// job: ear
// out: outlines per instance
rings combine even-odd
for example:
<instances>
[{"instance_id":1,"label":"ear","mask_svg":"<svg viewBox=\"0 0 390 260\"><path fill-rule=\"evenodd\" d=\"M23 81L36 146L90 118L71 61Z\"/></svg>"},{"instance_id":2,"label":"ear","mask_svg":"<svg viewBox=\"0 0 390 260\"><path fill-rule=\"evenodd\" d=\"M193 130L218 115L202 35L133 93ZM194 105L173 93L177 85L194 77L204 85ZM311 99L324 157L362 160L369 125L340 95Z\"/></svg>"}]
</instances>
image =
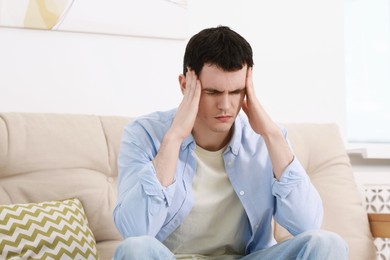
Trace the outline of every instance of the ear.
<instances>
[{"instance_id":1,"label":"ear","mask_svg":"<svg viewBox=\"0 0 390 260\"><path fill-rule=\"evenodd\" d=\"M182 94L184 94L184 92L186 88L186 79L185 75L181 74L180 74L178 78Z\"/></svg>"}]
</instances>

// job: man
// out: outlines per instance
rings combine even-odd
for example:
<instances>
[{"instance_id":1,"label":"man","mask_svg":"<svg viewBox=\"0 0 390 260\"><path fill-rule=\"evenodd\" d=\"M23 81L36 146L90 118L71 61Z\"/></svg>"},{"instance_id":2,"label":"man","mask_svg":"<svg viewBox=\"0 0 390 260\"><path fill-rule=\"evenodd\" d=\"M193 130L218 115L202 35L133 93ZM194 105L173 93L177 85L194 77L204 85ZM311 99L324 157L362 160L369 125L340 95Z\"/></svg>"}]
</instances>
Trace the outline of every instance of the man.
<instances>
[{"instance_id":1,"label":"man","mask_svg":"<svg viewBox=\"0 0 390 260\"><path fill-rule=\"evenodd\" d=\"M157 112L134 120L125 129L119 155L118 201L114 213L115 224L125 239L116 250L114 259L195 259L209 257L215 259L347 259L347 249L344 241L335 234L319 230L323 214L322 202L319 195L288 144L286 131L273 122L255 95L252 79L252 50L248 42L241 36L227 27L220 26L203 30L191 38L187 45L184 57L183 73L179 78L183 99L178 108L167 112ZM278 245L273 238L272 222L273 218L295 237Z\"/></svg>"}]
</instances>

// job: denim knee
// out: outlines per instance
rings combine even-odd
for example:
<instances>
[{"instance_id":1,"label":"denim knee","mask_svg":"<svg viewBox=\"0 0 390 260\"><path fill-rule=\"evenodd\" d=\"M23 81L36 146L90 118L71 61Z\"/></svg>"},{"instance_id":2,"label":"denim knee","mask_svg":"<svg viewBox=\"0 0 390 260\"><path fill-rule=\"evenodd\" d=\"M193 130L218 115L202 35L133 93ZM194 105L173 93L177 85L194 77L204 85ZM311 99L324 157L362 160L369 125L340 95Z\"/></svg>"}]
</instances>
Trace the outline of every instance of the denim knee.
<instances>
[{"instance_id":1,"label":"denim knee","mask_svg":"<svg viewBox=\"0 0 390 260\"><path fill-rule=\"evenodd\" d=\"M316 254L323 255L328 255L328 259L348 259L348 246L345 240L340 236L336 233L322 230L316 230L314 231L309 231L301 234L302 236L301 238L307 241L306 247L309 249L313 248ZM336 256L338 258L332 258Z\"/></svg>"},{"instance_id":2,"label":"denim knee","mask_svg":"<svg viewBox=\"0 0 390 260\"><path fill-rule=\"evenodd\" d=\"M346 241L339 235L336 233L323 230L318 230L314 231L311 231L307 232L308 236L314 241L320 245L324 247L328 247L331 246L332 248L336 247L345 250L349 249L348 248Z\"/></svg>"},{"instance_id":3,"label":"denim knee","mask_svg":"<svg viewBox=\"0 0 390 260\"><path fill-rule=\"evenodd\" d=\"M174 255L168 248L155 238L150 236L139 236L137 237L130 237L121 242L116 249L114 257L114 260L142 260L146 259L157 260L163 259L164 260L170 260L175 259Z\"/></svg>"}]
</instances>

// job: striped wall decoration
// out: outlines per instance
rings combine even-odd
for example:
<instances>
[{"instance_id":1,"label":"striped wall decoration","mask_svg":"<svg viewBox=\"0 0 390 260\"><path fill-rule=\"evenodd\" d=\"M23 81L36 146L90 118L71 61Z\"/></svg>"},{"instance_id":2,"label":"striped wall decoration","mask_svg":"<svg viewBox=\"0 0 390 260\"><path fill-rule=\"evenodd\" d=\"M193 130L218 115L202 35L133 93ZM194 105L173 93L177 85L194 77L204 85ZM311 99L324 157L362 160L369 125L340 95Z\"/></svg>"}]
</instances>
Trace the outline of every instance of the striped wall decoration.
<instances>
[{"instance_id":1,"label":"striped wall decoration","mask_svg":"<svg viewBox=\"0 0 390 260\"><path fill-rule=\"evenodd\" d=\"M92 259L98 259L96 244L92 231L89 229L87 219L81 203L78 199L67 199L69 200L24 204L0 205L0 259Z\"/></svg>"}]
</instances>

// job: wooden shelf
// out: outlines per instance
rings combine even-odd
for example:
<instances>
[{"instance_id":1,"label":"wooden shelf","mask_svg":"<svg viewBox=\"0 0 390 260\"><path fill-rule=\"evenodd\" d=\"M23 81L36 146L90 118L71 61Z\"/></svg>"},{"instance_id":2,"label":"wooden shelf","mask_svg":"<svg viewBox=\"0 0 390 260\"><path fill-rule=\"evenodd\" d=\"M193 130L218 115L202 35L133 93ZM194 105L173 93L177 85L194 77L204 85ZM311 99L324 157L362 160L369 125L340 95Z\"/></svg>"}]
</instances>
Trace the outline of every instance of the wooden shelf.
<instances>
[{"instance_id":1,"label":"wooden shelf","mask_svg":"<svg viewBox=\"0 0 390 260\"><path fill-rule=\"evenodd\" d=\"M368 215L371 231L373 237L390 238L390 213L385 214L381 213L369 213Z\"/></svg>"}]
</instances>

